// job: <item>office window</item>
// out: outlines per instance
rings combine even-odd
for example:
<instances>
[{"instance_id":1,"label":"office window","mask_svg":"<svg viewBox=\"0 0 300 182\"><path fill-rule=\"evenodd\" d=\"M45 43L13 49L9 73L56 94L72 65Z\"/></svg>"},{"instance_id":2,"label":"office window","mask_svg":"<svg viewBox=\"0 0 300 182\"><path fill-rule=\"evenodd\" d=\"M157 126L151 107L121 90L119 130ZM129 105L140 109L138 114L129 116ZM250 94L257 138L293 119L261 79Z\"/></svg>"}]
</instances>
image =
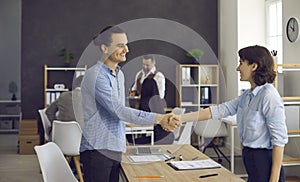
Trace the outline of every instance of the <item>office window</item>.
<instances>
[{"instance_id":1,"label":"office window","mask_svg":"<svg viewBox=\"0 0 300 182\"><path fill-rule=\"evenodd\" d=\"M267 25L266 32L267 46L269 50L276 50L277 52L277 61L278 65L283 63L283 58L282 35L282 7L282 0L266 0L266 19Z\"/></svg>"}]
</instances>

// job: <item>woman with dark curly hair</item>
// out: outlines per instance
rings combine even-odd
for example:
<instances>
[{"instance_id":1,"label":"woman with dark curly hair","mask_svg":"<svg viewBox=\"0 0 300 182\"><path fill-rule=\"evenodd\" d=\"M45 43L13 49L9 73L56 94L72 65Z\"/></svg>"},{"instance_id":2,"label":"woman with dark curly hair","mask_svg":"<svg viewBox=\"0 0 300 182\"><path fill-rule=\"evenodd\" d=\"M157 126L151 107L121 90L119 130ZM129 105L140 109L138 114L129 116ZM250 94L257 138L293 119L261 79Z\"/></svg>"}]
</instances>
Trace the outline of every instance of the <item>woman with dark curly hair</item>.
<instances>
[{"instance_id":1,"label":"woman with dark curly hair","mask_svg":"<svg viewBox=\"0 0 300 182\"><path fill-rule=\"evenodd\" d=\"M269 51L264 47L256 45L243 48L238 52L240 59L237 69L240 73L240 81L249 81L251 88L246 90L238 97L230 101L198 111L176 116L176 118L182 122L199 120L198 121L212 119L220 119L232 115L236 115L238 130L238 135L243 147L242 157L248 176L248 182L284 182L284 171L282 165L284 146L288 142L287 129L285 121L284 104L278 92L272 84L276 76L274 69L274 61Z\"/></svg>"}]
</instances>

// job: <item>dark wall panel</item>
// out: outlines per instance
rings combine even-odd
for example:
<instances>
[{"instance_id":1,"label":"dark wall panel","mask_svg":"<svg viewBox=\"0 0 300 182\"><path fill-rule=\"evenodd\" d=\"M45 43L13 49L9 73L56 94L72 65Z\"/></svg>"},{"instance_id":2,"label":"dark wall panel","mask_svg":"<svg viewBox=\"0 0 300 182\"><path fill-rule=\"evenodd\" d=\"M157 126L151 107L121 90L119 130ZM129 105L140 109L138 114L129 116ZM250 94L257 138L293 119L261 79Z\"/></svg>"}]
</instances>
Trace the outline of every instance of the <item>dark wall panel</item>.
<instances>
[{"instance_id":1,"label":"dark wall panel","mask_svg":"<svg viewBox=\"0 0 300 182\"><path fill-rule=\"evenodd\" d=\"M190 0L186 1L180 0L126 0L118 1L96 0L83 1L79 0L27 0L22 2L22 50L21 57L22 95L22 111L24 119L35 118L38 116L37 109L43 108L43 65L46 64L50 66L64 66L64 63L58 55L59 50L65 47L73 52L77 61L85 49L90 42L92 37L95 35L104 27L111 24L118 24L135 19L144 18L163 18L175 21L191 28L203 37L216 55L218 48L218 0ZM128 54L128 60L147 53L164 55L176 60L180 63L191 63L195 60L190 59L185 56L185 51L175 45L171 45L158 41L139 41L133 42L130 46L130 54ZM170 91L167 98L175 98L175 91ZM175 103L174 99L170 99L167 104L172 107Z\"/></svg>"}]
</instances>

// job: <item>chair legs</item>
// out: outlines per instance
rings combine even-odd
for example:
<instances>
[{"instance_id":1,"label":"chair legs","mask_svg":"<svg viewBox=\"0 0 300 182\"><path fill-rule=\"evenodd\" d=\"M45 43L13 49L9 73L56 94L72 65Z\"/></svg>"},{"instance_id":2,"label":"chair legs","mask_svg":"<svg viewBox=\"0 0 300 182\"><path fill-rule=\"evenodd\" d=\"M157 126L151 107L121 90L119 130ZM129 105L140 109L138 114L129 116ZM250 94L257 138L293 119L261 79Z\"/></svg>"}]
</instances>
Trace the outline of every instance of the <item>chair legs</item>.
<instances>
[{"instance_id":1,"label":"chair legs","mask_svg":"<svg viewBox=\"0 0 300 182\"><path fill-rule=\"evenodd\" d=\"M67 159L68 163L70 163L72 158L73 158L77 174L79 178L79 182L84 182L82 173L81 168L80 161L80 157L79 155L77 156L66 156L66 161Z\"/></svg>"},{"instance_id":2,"label":"chair legs","mask_svg":"<svg viewBox=\"0 0 300 182\"><path fill-rule=\"evenodd\" d=\"M80 156L74 156L74 161L76 169L79 179L80 182L81 182L85 181L83 179L83 177L81 169L80 160Z\"/></svg>"},{"instance_id":3,"label":"chair legs","mask_svg":"<svg viewBox=\"0 0 300 182\"><path fill-rule=\"evenodd\" d=\"M208 142L204 140L202 145L199 145L198 148L200 151L201 149L204 154L206 150L209 145L209 143L217 155L218 157L218 161L219 163L223 161L222 160L220 154L221 154L224 159L229 163L230 166L231 164L231 163L227 156L219 149L219 147L209 140L207 140L211 142Z\"/></svg>"},{"instance_id":4,"label":"chair legs","mask_svg":"<svg viewBox=\"0 0 300 182\"><path fill-rule=\"evenodd\" d=\"M231 164L231 163L227 156L225 156L225 155L219 148L219 147L214 144L212 144L212 146L214 150L218 156L218 163L220 160L220 163L222 159L220 157L219 152L223 157L229 164L230 166Z\"/></svg>"}]
</instances>

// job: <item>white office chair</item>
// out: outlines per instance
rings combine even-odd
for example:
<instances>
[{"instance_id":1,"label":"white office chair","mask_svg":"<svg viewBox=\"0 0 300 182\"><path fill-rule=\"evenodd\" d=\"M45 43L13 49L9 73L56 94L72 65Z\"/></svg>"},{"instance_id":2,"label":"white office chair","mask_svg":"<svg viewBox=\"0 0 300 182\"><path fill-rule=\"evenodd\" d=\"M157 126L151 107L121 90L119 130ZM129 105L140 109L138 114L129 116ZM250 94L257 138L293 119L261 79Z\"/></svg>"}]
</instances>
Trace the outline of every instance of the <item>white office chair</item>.
<instances>
[{"instance_id":1,"label":"white office chair","mask_svg":"<svg viewBox=\"0 0 300 182\"><path fill-rule=\"evenodd\" d=\"M50 138L49 131L50 126L51 128L51 123L48 118L46 114L46 109L48 108L43 108L45 109L39 109L38 111L40 115L43 126L44 132L44 143L51 140Z\"/></svg>"},{"instance_id":2,"label":"white office chair","mask_svg":"<svg viewBox=\"0 0 300 182\"><path fill-rule=\"evenodd\" d=\"M57 144L63 153L66 157L66 158L69 163L73 158L79 179L80 182L84 181L83 180L83 176L81 171L80 162L80 154L79 150L81 141L82 133L82 131L79 124L75 121L71 121L65 122L54 120L53 122L52 137L52 141Z\"/></svg>"},{"instance_id":3,"label":"white office chair","mask_svg":"<svg viewBox=\"0 0 300 182\"><path fill-rule=\"evenodd\" d=\"M218 162L221 162L222 160L220 156L220 154L226 159L230 165L230 161L229 160L219 148L218 146L214 144L213 139L216 137L224 137L228 135L227 129L225 124L219 120L215 120L211 119L210 120L195 122L194 131L194 132L198 137L198 146L200 150L202 147L202 151L204 154L206 149L210 144L216 153L218 157Z\"/></svg>"},{"instance_id":4,"label":"white office chair","mask_svg":"<svg viewBox=\"0 0 300 182\"><path fill-rule=\"evenodd\" d=\"M184 122L180 128L180 131L182 128L182 131L180 133L179 138L174 141L174 144L191 144L191 136L192 132L193 122L186 122L185 124Z\"/></svg>"},{"instance_id":5,"label":"white office chair","mask_svg":"<svg viewBox=\"0 0 300 182\"><path fill-rule=\"evenodd\" d=\"M174 108L173 108L171 112L175 114L179 114L177 115L181 114L184 114L185 112L185 108L182 108L176 107ZM179 140L178 139L182 130L180 126L179 128L176 128L173 133L175 137L174 136L175 140Z\"/></svg>"},{"instance_id":6,"label":"white office chair","mask_svg":"<svg viewBox=\"0 0 300 182\"><path fill-rule=\"evenodd\" d=\"M37 154L38 159L42 173L43 178L44 182L56 182L63 181L74 182L78 182L66 160L62 152L56 144L52 142L49 142L45 144L40 146L35 146L34 148Z\"/></svg>"},{"instance_id":7,"label":"white office chair","mask_svg":"<svg viewBox=\"0 0 300 182\"><path fill-rule=\"evenodd\" d=\"M182 123L182 126L175 129L174 133L175 137L174 144L190 144L192 128L193 124L193 122L185 122L187 123ZM184 114L185 112L185 108L183 108L175 107L172 111L172 113L177 114Z\"/></svg>"}]
</instances>

